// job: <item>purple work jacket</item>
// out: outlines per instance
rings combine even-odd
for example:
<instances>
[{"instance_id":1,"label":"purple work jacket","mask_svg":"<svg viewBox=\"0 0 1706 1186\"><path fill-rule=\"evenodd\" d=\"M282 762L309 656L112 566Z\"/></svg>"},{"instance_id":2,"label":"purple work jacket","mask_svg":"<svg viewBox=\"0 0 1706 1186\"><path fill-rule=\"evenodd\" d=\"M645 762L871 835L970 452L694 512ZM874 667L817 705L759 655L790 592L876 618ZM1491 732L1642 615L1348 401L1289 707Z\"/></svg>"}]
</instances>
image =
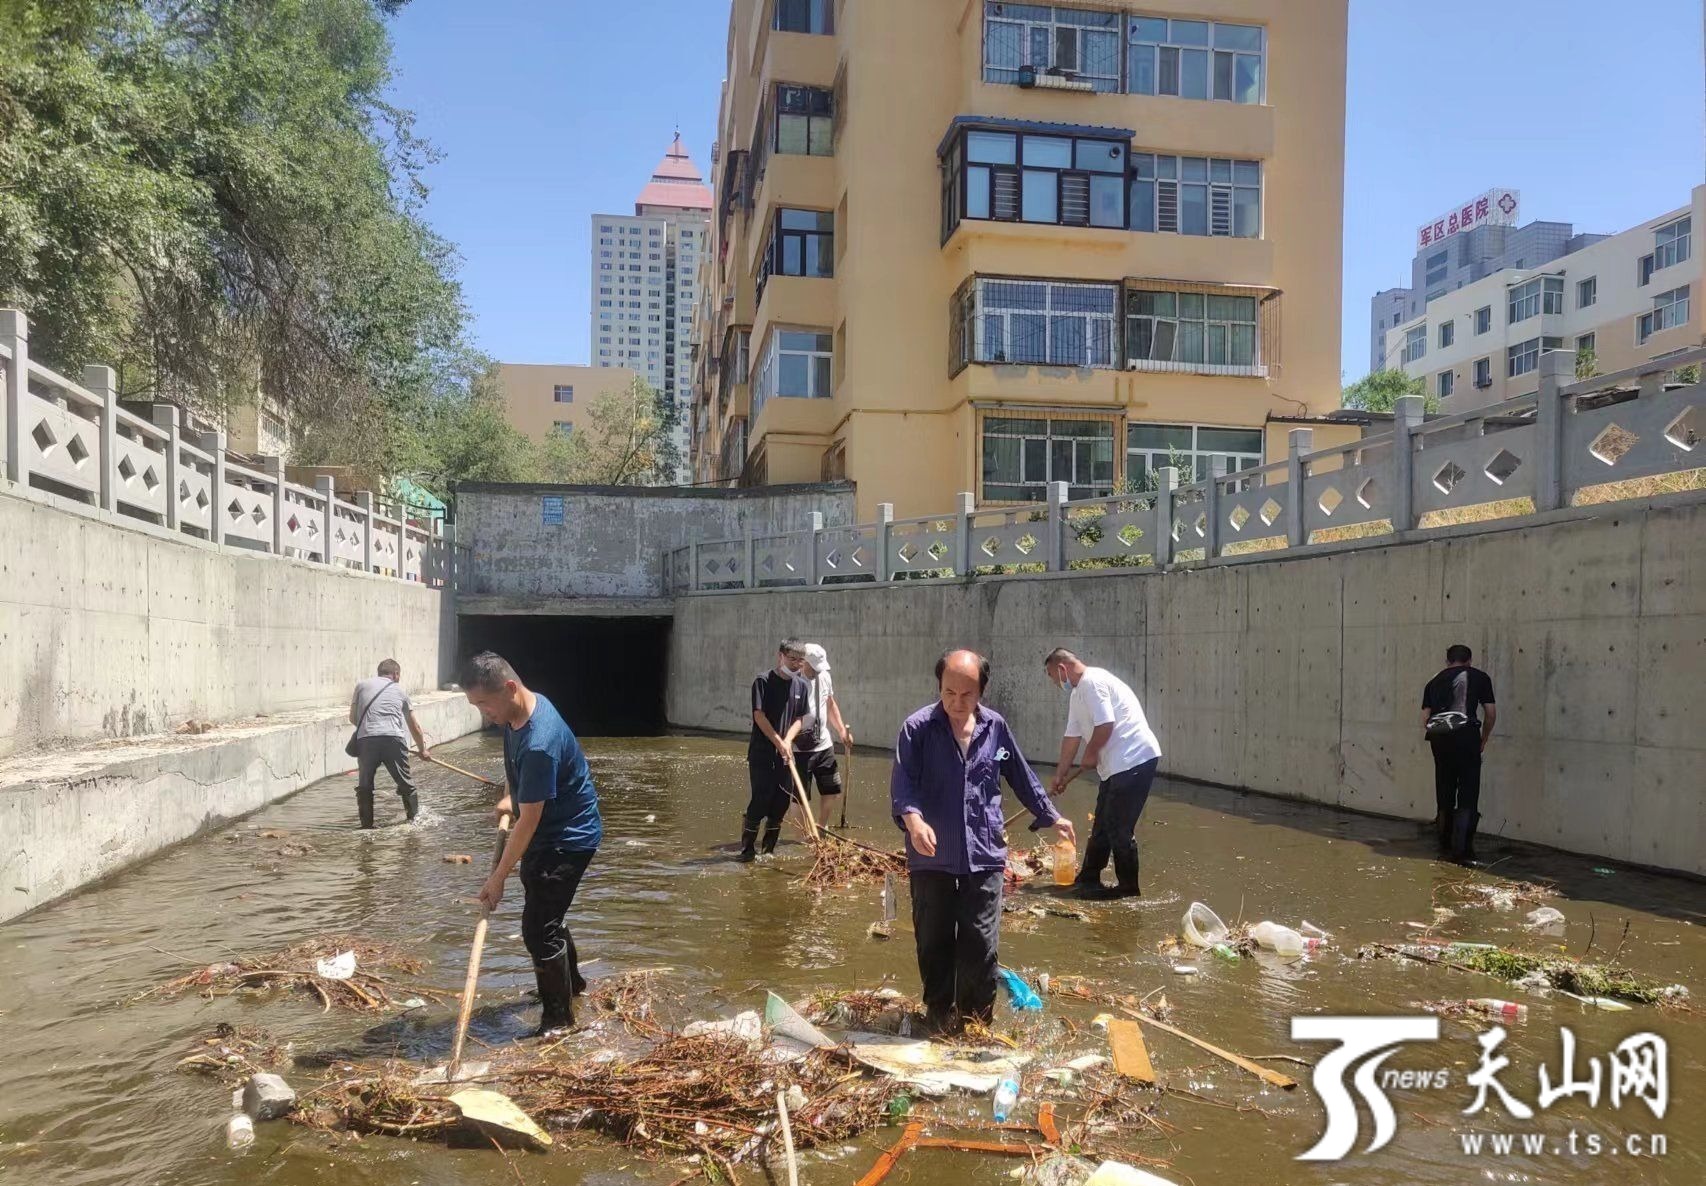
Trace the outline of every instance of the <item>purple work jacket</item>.
<instances>
[{"instance_id":1,"label":"purple work jacket","mask_svg":"<svg viewBox=\"0 0 1706 1186\"><path fill-rule=\"evenodd\" d=\"M914 850L909 837L906 844L909 869L962 875L1005 869L1006 851L1000 784L1002 776L1033 815L1032 831L1051 826L1061 817L1025 759L1003 716L985 706L979 706L977 728L963 759L946 713L939 701L909 716L899 732L891 778L891 805L897 825L907 811L917 811L936 833L936 855L925 858Z\"/></svg>"}]
</instances>

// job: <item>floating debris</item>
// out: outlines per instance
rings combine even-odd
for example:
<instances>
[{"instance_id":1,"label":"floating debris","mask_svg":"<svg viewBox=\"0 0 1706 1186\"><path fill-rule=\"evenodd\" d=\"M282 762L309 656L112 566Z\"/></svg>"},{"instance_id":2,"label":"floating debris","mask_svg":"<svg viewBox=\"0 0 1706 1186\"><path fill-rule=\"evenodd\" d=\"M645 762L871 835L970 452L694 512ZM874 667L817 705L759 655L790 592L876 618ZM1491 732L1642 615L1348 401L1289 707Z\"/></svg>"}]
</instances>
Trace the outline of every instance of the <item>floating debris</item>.
<instances>
[{"instance_id":1,"label":"floating debris","mask_svg":"<svg viewBox=\"0 0 1706 1186\"><path fill-rule=\"evenodd\" d=\"M880 883L889 875L904 876L907 868L905 853L880 850L839 835L823 828L815 845L816 861L804 880L810 886L827 888Z\"/></svg>"},{"instance_id":2,"label":"floating debris","mask_svg":"<svg viewBox=\"0 0 1706 1186\"><path fill-rule=\"evenodd\" d=\"M1593 964L1559 955L1524 954L1489 946L1441 945L1437 946L1376 944L1367 944L1356 952L1357 959L1406 958L1450 967L1458 970L1480 972L1514 984L1520 982L1526 987L1536 984L1541 976L1552 989L1585 997L1611 997L1638 1003L1686 1008L1686 989L1680 997L1673 989L1658 985L1615 963Z\"/></svg>"},{"instance_id":3,"label":"floating debris","mask_svg":"<svg viewBox=\"0 0 1706 1186\"><path fill-rule=\"evenodd\" d=\"M893 989L818 992L798 1005L799 1011L814 1024L847 1030L899 1033L903 1021L912 1016L922 1017L922 1004Z\"/></svg>"},{"instance_id":4,"label":"floating debris","mask_svg":"<svg viewBox=\"0 0 1706 1186\"><path fill-rule=\"evenodd\" d=\"M192 1043L191 1051L176 1064L177 1069L210 1075L227 1084L240 1083L261 1072L283 1064L288 1057L288 1045L280 1042L265 1030L221 1023L210 1033Z\"/></svg>"},{"instance_id":5,"label":"floating debris","mask_svg":"<svg viewBox=\"0 0 1706 1186\"><path fill-rule=\"evenodd\" d=\"M193 991L206 998L228 995L243 989L287 989L313 995L327 1011L334 1005L349 1010L379 1011L394 1007L393 985L378 973L383 970L415 976L425 965L391 944L347 936L333 936L307 940L267 955L205 966L138 995L133 1002L156 996L171 996ZM405 995L442 1000L446 994L414 986ZM340 961L343 955L353 955L356 966L344 977Z\"/></svg>"},{"instance_id":6,"label":"floating debris","mask_svg":"<svg viewBox=\"0 0 1706 1186\"><path fill-rule=\"evenodd\" d=\"M591 983L586 1000L597 1017L608 1017L622 1025L633 1036L655 1040L663 1037L670 1031L659 1019L659 1003L679 1004L680 996L664 993L659 978L672 969L663 968L633 971L601 978Z\"/></svg>"}]
</instances>

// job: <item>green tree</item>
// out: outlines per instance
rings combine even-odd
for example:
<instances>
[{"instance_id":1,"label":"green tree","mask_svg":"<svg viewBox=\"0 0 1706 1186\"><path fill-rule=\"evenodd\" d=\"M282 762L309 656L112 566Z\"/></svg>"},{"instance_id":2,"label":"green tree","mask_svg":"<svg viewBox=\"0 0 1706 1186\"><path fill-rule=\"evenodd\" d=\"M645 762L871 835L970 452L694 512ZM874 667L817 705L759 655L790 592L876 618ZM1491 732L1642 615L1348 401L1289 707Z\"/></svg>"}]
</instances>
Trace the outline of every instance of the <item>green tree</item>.
<instances>
[{"instance_id":1,"label":"green tree","mask_svg":"<svg viewBox=\"0 0 1706 1186\"><path fill-rule=\"evenodd\" d=\"M1424 396L1424 410L1430 413L1439 411L1438 397L1426 394L1424 378L1410 376L1395 367L1375 371L1342 390L1342 407L1374 412L1389 413L1393 411L1399 398L1412 395Z\"/></svg>"},{"instance_id":2,"label":"green tree","mask_svg":"<svg viewBox=\"0 0 1706 1186\"><path fill-rule=\"evenodd\" d=\"M1574 372L1576 380L1585 380L1593 378L1599 374L1596 352L1592 347L1578 347L1574 363Z\"/></svg>"},{"instance_id":3,"label":"green tree","mask_svg":"<svg viewBox=\"0 0 1706 1186\"><path fill-rule=\"evenodd\" d=\"M412 116L388 102L390 49L384 21L403 0L0 0L7 45L0 68L0 303L20 305L31 316L33 352L66 368L91 360L115 364L124 397L170 396L211 414L264 388L316 442L316 460L395 468L413 448L411 425L469 415L464 319L453 251L419 217L430 148L415 135Z\"/></svg>"},{"instance_id":4,"label":"green tree","mask_svg":"<svg viewBox=\"0 0 1706 1186\"><path fill-rule=\"evenodd\" d=\"M644 381L636 378L623 391L602 393L591 401L586 418L573 432L553 434L541 448L538 471L545 480L594 485L653 485L673 482L677 451L674 447L662 397Z\"/></svg>"}]
</instances>

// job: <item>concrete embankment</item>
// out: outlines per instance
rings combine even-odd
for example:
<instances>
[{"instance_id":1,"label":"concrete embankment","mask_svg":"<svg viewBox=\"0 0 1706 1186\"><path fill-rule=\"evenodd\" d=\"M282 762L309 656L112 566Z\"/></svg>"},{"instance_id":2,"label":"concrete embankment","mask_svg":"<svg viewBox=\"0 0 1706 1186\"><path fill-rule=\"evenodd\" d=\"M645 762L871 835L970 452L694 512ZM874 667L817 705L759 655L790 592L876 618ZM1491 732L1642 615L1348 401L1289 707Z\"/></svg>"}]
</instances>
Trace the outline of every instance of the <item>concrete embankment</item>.
<instances>
[{"instance_id":1,"label":"concrete embankment","mask_svg":"<svg viewBox=\"0 0 1706 1186\"><path fill-rule=\"evenodd\" d=\"M354 765L343 751L350 732L345 707L299 711L220 726L200 736L165 735L114 740L73 748L20 754L0 764L0 921L16 916L155 854L173 844L248 813ZM413 697L416 714L431 742L446 742L479 728L479 715L460 693L433 693Z\"/></svg>"},{"instance_id":2,"label":"concrete embankment","mask_svg":"<svg viewBox=\"0 0 1706 1186\"><path fill-rule=\"evenodd\" d=\"M778 638L793 634L827 645L845 713L864 743L883 745L907 712L933 699L932 661L948 645L980 648L995 665L989 701L1012 720L1028 756L1052 762L1065 716L1065 698L1042 677L1041 660L1059 644L1127 678L1142 698L1166 750L1162 769L1176 776L1420 821L1434 815L1431 760L1418 723L1421 689L1453 642L1466 642L1497 685L1500 718L1483 779L1483 832L1668 869L1706 875L1706 547L1706 504L1690 501L1557 516L1512 529L1462 530L1423 540L1149 575L1073 574L698 595L677 599L671 646L668 718L674 726L744 731L750 680L772 660Z\"/></svg>"}]
</instances>

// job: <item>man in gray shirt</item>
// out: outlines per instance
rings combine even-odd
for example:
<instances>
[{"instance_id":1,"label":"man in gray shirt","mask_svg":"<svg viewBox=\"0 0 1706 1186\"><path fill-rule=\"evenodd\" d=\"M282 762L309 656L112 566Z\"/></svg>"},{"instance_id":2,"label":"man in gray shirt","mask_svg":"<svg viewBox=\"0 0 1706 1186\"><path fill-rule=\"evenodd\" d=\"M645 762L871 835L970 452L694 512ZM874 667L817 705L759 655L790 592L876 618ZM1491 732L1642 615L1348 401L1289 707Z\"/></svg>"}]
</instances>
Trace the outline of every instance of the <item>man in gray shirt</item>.
<instances>
[{"instance_id":1,"label":"man in gray shirt","mask_svg":"<svg viewBox=\"0 0 1706 1186\"><path fill-rule=\"evenodd\" d=\"M430 752L408 696L399 683L401 666L392 658L379 663L376 676L361 681L355 688L349 715L350 723L356 726L356 754L358 761L357 797L361 828L370 829L374 826L374 796L376 773L382 764L391 775L410 822L416 818L419 810L418 796L411 777L407 739L412 734L422 760L430 760Z\"/></svg>"}]
</instances>

